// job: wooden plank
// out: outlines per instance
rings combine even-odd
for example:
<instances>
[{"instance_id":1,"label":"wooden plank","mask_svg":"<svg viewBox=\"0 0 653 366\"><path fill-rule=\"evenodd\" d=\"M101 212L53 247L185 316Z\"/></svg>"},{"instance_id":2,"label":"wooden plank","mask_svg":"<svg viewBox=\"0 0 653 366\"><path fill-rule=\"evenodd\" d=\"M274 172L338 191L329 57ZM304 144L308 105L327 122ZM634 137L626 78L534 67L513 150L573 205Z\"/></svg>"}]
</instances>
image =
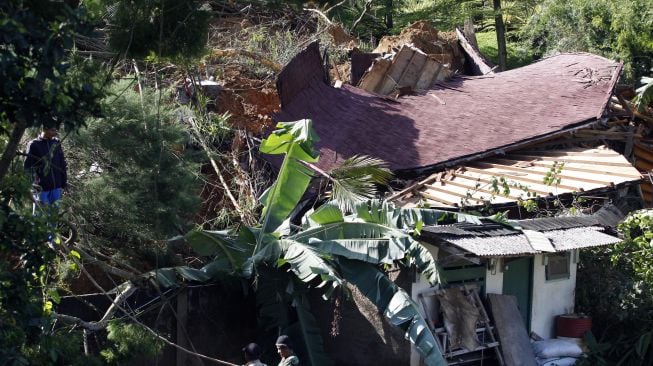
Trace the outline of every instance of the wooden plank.
<instances>
[{"instance_id":1,"label":"wooden plank","mask_svg":"<svg viewBox=\"0 0 653 366\"><path fill-rule=\"evenodd\" d=\"M427 59L419 79L416 84L416 90L421 90L428 89L431 85L433 81L443 66L439 63L429 58Z\"/></svg>"},{"instance_id":2,"label":"wooden plank","mask_svg":"<svg viewBox=\"0 0 653 366\"><path fill-rule=\"evenodd\" d=\"M467 54L473 61L472 66L475 74L480 75L490 74L494 72L492 68L484 58L467 39L461 31L456 27L456 32L460 44Z\"/></svg>"},{"instance_id":3,"label":"wooden plank","mask_svg":"<svg viewBox=\"0 0 653 366\"><path fill-rule=\"evenodd\" d=\"M404 45L395 56L392 61L392 64L386 73L385 77L376 90L377 93L387 95L398 86L398 81L404 70L408 65L413 56L414 51Z\"/></svg>"},{"instance_id":4,"label":"wooden plank","mask_svg":"<svg viewBox=\"0 0 653 366\"><path fill-rule=\"evenodd\" d=\"M420 196L436 202L442 203L446 205L455 207L459 206L459 203L447 200L443 198L430 194L427 192L419 192Z\"/></svg>"},{"instance_id":5,"label":"wooden plank","mask_svg":"<svg viewBox=\"0 0 653 366\"><path fill-rule=\"evenodd\" d=\"M467 194L464 194L460 193L444 188L433 185L426 185L429 191L433 191L447 194L449 195L458 197L463 198L468 198L474 200L480 203L484 203L484 200L472 197L468 197ZM426 192L432 195L435 195L431 192Z\"/></svg>"},{"instance_id":6,"label":"wooden plank","mask_svg":"<svg viewBox=\"0 0 653 366\"><path fill-rule=\"evenodd\" d=\"M537 366L528 335L518 308L515 296L510 295L492 294L487 295L494 321L494 325L497 331L502 350L504 361L507 366Z\"/></svg>"},{"instance_id":7,"label":"wooden plank","mask_svg":"<svg viewBox=\"0 0 653 366\"><path fill-rule=\"evenodd\" d=\"M364 74L359 83L360 88L370 92L375 92L377 87L384 78L387 71L391 65L393 61L386 59L380 59L375 61L371 69Z\"/></svg>"},{"instance_id":8,"label":"wooden plank","mask_svg":"<svg viewBox=\"0 0 653 366\"><path fill-rule=\"evenodd\" d=\"M594 160L587 160L577 159L572 156L567 155L567 156L561 154L558 158L546 156L528 155L524 154L511 153L509 156L517 158L520 160L533 160L538 159L546 161L552 161L560 163L564 162L567 163L575 163L586 164L591 165L599 163ZM601 161L600 164L606 166L610 166L629 167L632 165L627 162L609 162Z\"/></svg>"},{"instance_id":9,"label":"wooden plank","mask_svg":"<svg viewBox=\"0 0 653 366\"><path fill-rule=\"evenodd\" d=\"M518 188L511 187L511 193L507 196L500 193L497 193L491 190L480 187L476 187L475 185L467 185L459 181L453 180L446 180L444 185L445 187L448 185L455 186L468 189L473 196L478 192L485 193L502 197L506 198L510 198L516 200L520 198L525 198L513 193L513 191L517 191L527 193ZM543 194L548 194L548 192L547 192ZM488 185L490 184L488 181Z\"/></svg>"},{"instance_id":10,"label":"wooden plank","mask_svg":"<svg viewBox=\"0 0 653 366\"><path fill-rule=\"evenodd\" d=\"M410 62L406 68L397 82L398 86L402 87L409 86L414 90L417 81L427 61L427 56L419 50L415 50Z\"/></svg>"},{"instance_id":11,"label":"wooden plank","mask_svg":"<svg viewBox=\"0 0 653 366\"><path fill-rule=\"evenodd\" d=\"M477 166L484 166L501 170L511 171L523 173L533 175L542 176L542 182L545 176L550 171L540 171L533 169L517 167L513 166L509 166L487 162L480 161L472 163ZM565 173L566 165L562 167L562 172L555 175L565 180L570 180L587 183L592 183L607 186L613 184L612 176L605 176L606 179L603 180L587 178L579 176L567 174Z\"/></svg>"},{"instance_id":12,"label":"wooden plank","mask_svg":"<svg viewBox=\"0 0 653 366\"><path fill-rule=\"evenodd\" d=\"M492 180L481 177L474 176L470 175L466 175L463 173L457 173L454 177L474 181L476 181L488 184L492 184ZM528 185L528 191L539 194L544 196L548 196L553 190L536 189ZM542 181L536 184L542 186L549 188L549 186L546 186ZM524 191L522 189L515 187L515 189L519 191ZM514 180L511 178L510 183ZM445 183L449 183L452 181L448 181ZM511 191L512 189L514 187L511 187Z\"/></svg>"},{"instance_id":13,"label":"wooden plank","mask_svg":"<svg viewBox=\"0 0 653 366\"><path fill-rule=\"evenodd\" d=\"M616 176L624 178L641 179L641 175L636 173L635 169L628 169L633 171L632 173L621 171L612 170L606 167L601 167L599 162L589 168L572 166L566 163L563 169L565 171L570 171L588 173L610 175ZM514 165L527 163L537 167L547 168L550 169L553 165L537 161L524 161L500 158L489 158L485 161L492 162L504 165Z\"/></svg>"},{"instance_id":14,"label":"wooden plank","mask_svg":"<svg viewBox=\"0 0 653 366\"><path fill-rule=\"evenodd\" d=\"M506 176L505 178L510 181L528 183L533 183L537 184L544 185L543 180L541 179L537 179L527 178L519 176L514 176ZM492 172L484 169L480 169L471 167L465 167L466 170L472 172L492 177L492 176L497 177L503 175L496 172ZM563 189L571 191L579 191L584 187L579 187L562 184L555 185L551 185L551 192L553 192L556 187L559 189Z\"/></svg>"},{"instance_id":15,"label":"wooden plank","mask_svg":"<svg viewBox=\"0 0 653 366\"><path fill-rule=\"evenodd\" d=\"M648 149L643 148L637 145L636 144L634 148L635 156L638 158L642 158L650 162L653 162L653 153Z\"/></svg>"}]
</instances>

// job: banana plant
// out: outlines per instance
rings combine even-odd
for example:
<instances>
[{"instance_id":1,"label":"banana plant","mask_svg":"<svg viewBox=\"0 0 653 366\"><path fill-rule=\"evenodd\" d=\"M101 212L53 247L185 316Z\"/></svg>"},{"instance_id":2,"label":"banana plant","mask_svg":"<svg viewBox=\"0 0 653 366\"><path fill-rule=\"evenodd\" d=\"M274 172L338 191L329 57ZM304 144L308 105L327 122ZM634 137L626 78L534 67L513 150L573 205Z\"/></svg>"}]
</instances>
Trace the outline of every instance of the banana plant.
<instances>
[{"instance_id":1,"label":"banana plant","mask_svg":"<svg viewBox=\"0 0 653 366\"><path fill-rule=\"evenodd\" d=\"M225 273L247 279L254 283L260 317L269 329L280 328L287 331L295 331L304 344L305 361L312 365L327 365L331 363L324 350L317 322L309 310L305 295L308 288L319 287L326 298L346 283L357 286L378 308L393 325L400 327L422 356L427 366L447 365L432 333L408 294L389 280L380 267L387 264L400 263L416 266L433 285L439 281L436 262L428 250L413 238L423 225L432 225L447 219L480 223L479 219L473 216L429 209L402 209L381 201L359 202L348 215L338 203L328 203L308 212L303 218L300 226L289 225L289 216L304 194L314 174L307 164L318 162L318 155L313 149L313 144L317 139L309 119L299 121L279 123L275 132L261 143L261 153L285 155L277 180L262 196L263 210L259 225L252 227L241 227L236 231L215 231L193 230L182 238L200 255L212 258L202 269L182 268L156 270L155 274L160 284L173 285L177 277L195 281L209 281ZM288 316L289 307L297 316ZM290 324L290 318L298 319L296 323Z\"/></svg>"}]
</instances>

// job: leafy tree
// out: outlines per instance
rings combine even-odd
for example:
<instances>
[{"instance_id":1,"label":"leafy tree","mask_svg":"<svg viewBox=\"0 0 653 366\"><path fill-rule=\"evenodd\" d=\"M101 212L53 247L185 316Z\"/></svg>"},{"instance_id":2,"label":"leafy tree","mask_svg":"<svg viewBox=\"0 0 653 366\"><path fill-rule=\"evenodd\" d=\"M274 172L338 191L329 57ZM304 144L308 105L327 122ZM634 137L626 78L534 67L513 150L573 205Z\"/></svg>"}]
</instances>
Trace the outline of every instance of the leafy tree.
<instances>
[{"instance_id":1,"label":"leafy tree","mask_svg":"<svg viewBox=\"0 0 653 366\"><path fill-rule=\"evenodd\" d=\"M653 359L653 250L651 244L653 237L653 211L643 210L631 214L617 227L624 237L624 241L609 249L607 253L603 250L584 253L581 259L578 274L577 299L577 310L589 313L593 318L593 329L599 340L589 337L590 353L582 365L650 365Z\"/></svg>"},{"instance_id":2,"label":"leafy tree","mask_svg":"<svg viewBox=\"0 0 653 366\"><path fill-rule=\"evenodd\" d=\"M153 249L152 243L186 231L199 205L199 164L193 162L193 149L186 149L189 136L185 130L175 106L165 102L157 103L158 95L150 89L144 90L142 99L133 89L134 80L124 80L111 86L109 94L102 102L104 117L88 120L87 126L70 138L68 155L71 159L71 171L80 172L70 179L75 200L67 201L79 221L79 229L90 235L88 244L97 247L119 249L124 254L146 254Z\"/></svg>"},{"instance_id":3,"label":"leafy tree","mask_svg":"<svg viewBox=\"0 0 653 366\"><path fill-rule=\"evenodd\" d=\"M599 54L624 61L626 76L631 79L635 79L647 73L653 66L653 8L648 0L622 0L618 1L606 0L591 1L587 0L545 0L540 9L523 29L523 38L542 55L558 52L575 51L585 51Z\"/></svg>"},{"instance_id":4,"label":"leafy tree","mask_svg":"<svg viewBox=\"0 0 653 366\"><path fill-rule=\"evenodd\" d=\"M197 0L140 0L130 1L102 0L102 4L107 8L106 17L109 24L109 43L111 48L128 57L133 57L141 59L152 56L165 59L170 58L179 60L183 59L188 60L201 55L204 51L206 40L209 17L208 7L204 6L205 2Z\"/></svg>"},{"instance_id":5,"label":"leafy tree","mask_svg":"<svg viewBox=\"0 0 653 366\"><path fill-rule=\"evenodd\" d=\"M72 57L68 51L73 47L75 34L90 34L92 29L86 18L83 8L72 9L65 2L28 0L7 0L0 3L0 37L4 46L0 48L0 77L4 81L0 97L0 146L4 150L0 159L0 180L5 177L23 135L28 127L61 124L73 128L82 125L85 117L99 112L98 99L103 94L102 87L103 76L93 62L76 57Z\"/></svg>"},{"instance_id":6,"label":"leafy tree","mask_svg":"<svg viewBox=\"0 0 653 366\"><path fill-rule=\"evenodd\" d=\"M92 30L82 8L71 8L66 2L18 0L8 0L0 3L0 36L3 45L0 49L0 73L3 83L0 100L0 194L0 364L12 365L35 364L79 364L74 359L85 358L81 353L68 354L57 351L57 346L62 350L70 349L59 334L43 334L43 329L51 329L47 315L53 305L43 285L54 253L44 244L51 229L47 226L45 217L32 217L29 190L31 184L24 175L20 163L13 165L19 144L27 128L62 124L73 129L83 124L84 118L99 111L98 98L103 95L102 86L105 77L96 64L70 53L75 34L88 34Z\"/></svg>"}]
</instances>

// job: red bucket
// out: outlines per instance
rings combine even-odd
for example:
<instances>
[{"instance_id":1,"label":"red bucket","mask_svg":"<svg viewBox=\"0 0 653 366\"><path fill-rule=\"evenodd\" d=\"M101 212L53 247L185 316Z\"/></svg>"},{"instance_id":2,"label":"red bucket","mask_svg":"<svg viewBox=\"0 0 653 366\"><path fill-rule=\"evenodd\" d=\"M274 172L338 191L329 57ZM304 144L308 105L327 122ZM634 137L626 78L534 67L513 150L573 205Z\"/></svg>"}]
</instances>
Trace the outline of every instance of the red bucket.
<instances>
[{"instance_id":1,"label":"red bucket","mask_svg":"<svg viewBox=\"0 0 653 366\"><path fill-rule=\"evenodd\" d=\"M592 324L591 317L581 314L567 314L563 315L556 316L556 336L561 337L578 338L582 338L585 333L591 330Z\"/></svg>"}]
</instances>

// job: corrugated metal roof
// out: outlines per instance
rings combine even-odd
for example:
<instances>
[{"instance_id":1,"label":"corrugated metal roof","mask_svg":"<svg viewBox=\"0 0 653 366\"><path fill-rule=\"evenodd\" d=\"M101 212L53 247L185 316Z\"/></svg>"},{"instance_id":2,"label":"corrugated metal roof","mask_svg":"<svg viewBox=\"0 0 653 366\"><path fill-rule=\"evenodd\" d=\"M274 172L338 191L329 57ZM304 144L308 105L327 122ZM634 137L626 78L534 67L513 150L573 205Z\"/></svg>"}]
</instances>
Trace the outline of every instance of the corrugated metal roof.
<instances>
[{"instance_id":1,"label":"corrugated metal roof","mask_svg":"<svg viewBox=\"0 0 653 366\"><path fill-rule=\"evenodd\" d=\"M580 227L576 228L539 232L551 242L552 250L546 250L530 242L528 237L522 233L517 232L511 235L493 236L459 236L446 234L437 236L441 239L475 255L481 257L532 255L550 252L557 252L608 245L618 243L620 239L605 233L601 227Z\"/></svg>"},{"instance_id":2,"label":"corrugated metal roof","mask_svg":"<svg viewBox=\"0 0 653 366\"><path fill-rule=\"evenodd\" d=\"M616 228L617 224L626 216L619 208L609 203L603 207L592 215L577 216L546 217L542 218L526 219L512 222L523 229L544 231L547 230L555 230L572 228L577 227L600 226Z\"/></svg>"},{"instance_id":3,"label":"corrugated metal roof","mask_svg":"<svg viewBox=\"0 0 653 366\"><path fill-rule=\"evenodd\" d=\"M424 227L422 231L422 239L426 241L444 241L479 257L530 255L551 252L555 252L613 244L619 242L619 238L606 233L606 227L613 227L624 216L615 206L607 205L592 215L569 217L542 218L512 221L511 223L522 230L494 222L485 222L481 225L462 223Z\"/></svg>"},{"instance_id":4,"label":"corrugated metal roof","mask_svg":"<svg viewBox=\"0 0 653 366\"><path fill-rule=\"evenodd\" d=\"M619 238L604 233L600 227L581 227L563 230L558 230L543 232L551 241L557 251L563 251L575 249L594 247L608 245L617 243L621 241Z\"/></svg>"},{"instance_id":5,"label":"corrugated metal roof","mask_svg":"<svg viewBox=\"0 0 653 366\"><path fill-rule=\"evenodd\" d=\"M450 69L417 48L405 44L396 54L377 59L361 78L358 86L365 90L385 95L389 95L398 88L409 87L413 90L425 90L432 86L435 82L447 80L454 74Z\"/></svg>"},{"instance_id":6,"label":"corrugated metal roof","mask_svg":"<svg viewBox=\"0 0 653 366\"><path fill-rule=\"evenodd\" d=\"M446 241L464 250L481 257L509 256L528 255L541 253L533 249L525 235L521 234L516 235L511 235L491 237L456 237L442 238Z\"/></svg>"},{"instance_id":7,"label":"corrugated metal roof","mask_svg":"<svg viewBox=\"0 0 653 366\"><path fill-rule=\"evenodd\" d=\"M529 198L527 191L541 197L576 192L590 191L628 182L641 180L642 176L628 161L623 155L606 148L600 147L590 149L576 148L548 151L530 151L522 150L510 153L498 158L483 159L455 169L434 174L428 178L392 197L391 200L412 204L422 202L432 207L476 206L489 202L495 204L507 203ZM561 180L556 184L545 184L545 178L551 174L555 166L562 166L561 171L556 176ZM510 191L504 194L501 179L507 183Z\"/></svg>"}]
</instances>

